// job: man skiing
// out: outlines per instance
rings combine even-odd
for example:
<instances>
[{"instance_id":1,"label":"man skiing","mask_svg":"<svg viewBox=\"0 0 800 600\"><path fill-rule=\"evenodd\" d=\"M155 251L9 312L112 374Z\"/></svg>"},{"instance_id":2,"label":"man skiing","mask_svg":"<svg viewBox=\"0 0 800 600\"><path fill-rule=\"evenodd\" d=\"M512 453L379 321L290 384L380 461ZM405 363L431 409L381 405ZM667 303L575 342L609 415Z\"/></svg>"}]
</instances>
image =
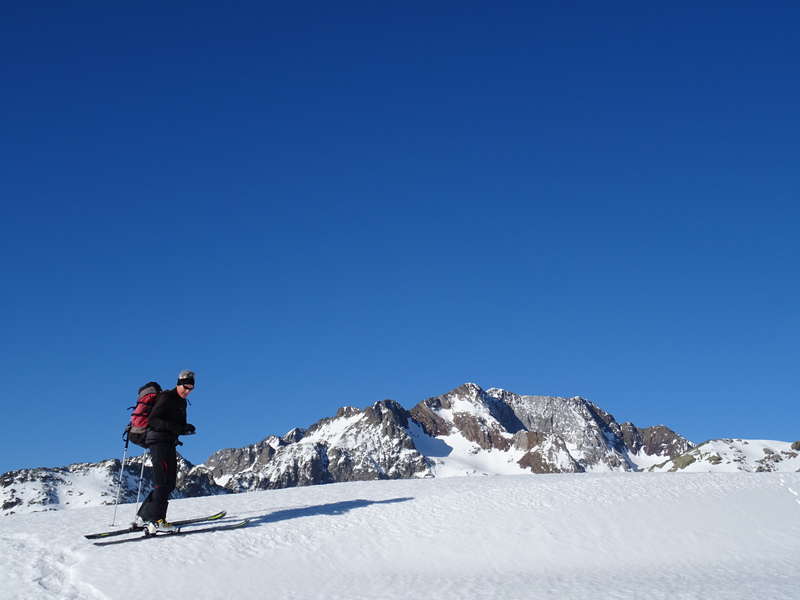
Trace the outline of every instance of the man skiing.
<instances>
[{"instance_id":1,"label":"man skiing","mask_svg":"<svg viewBox=\"0 0 800 600\"><path fill-rule=\"evenodd\" d=\"M137 514L137 525L143 526L151 534L158 532L174 533L178 531L177 527L165 521L170 493L175 489L177 474L177 454L178 436L195 434L195 427L187 423L186 416L187 399L195 385L195 373L184 369L180 374L175 388L159 392L149 416L149 422L145 442L151 454L154 487L142 504Z\"/></svg>"}]
</instances>

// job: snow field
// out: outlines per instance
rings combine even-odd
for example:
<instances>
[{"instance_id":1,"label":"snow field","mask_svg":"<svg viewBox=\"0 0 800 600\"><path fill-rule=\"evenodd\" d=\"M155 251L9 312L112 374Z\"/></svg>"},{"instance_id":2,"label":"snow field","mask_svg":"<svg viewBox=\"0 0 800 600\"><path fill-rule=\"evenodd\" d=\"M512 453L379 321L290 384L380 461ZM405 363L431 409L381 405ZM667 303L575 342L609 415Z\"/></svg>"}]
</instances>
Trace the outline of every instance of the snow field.
<instances>
[{"instance_id":1,"label":"snow field","mask_svg":"<svg viewBox=\"0 0 800 600\"><path fill-rule=\"evenodd\" d=\"M247 529L131 542L99 548L81 536L106 527L113 508L103 507L5 517L0 530L0 571L5 582L0 598L120 600L154 595L171 598L393 599L424 598L585 599L798 599L800 586L800 473L737 473L672 474L617 473L568 475L473 477L348 483L172 501L169 517L176 519L227 508L229 521L247 517L254 521ZM124 505L118 513L127 520L133 512L133 505Z\"/></svg>"}]
</instances>

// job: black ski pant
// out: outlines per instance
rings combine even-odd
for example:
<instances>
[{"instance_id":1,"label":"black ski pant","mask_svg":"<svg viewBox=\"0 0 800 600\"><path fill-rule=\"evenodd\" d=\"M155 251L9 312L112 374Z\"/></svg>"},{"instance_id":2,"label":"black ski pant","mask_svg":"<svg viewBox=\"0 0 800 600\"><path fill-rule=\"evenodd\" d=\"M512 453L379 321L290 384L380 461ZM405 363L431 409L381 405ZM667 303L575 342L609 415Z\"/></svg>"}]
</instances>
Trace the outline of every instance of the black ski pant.
<instances>
[{"instance_id":1,"label":"black ski pant","mask_svg":"<svg viewBox=\"0 0 800 600\"><path fill-rule=\"evenodd\" d=\"M177 451L174 442L153 443L149 447L152 464L153 488L144 501L138 512L139 516L145 521L155 521L166 518L169 496L176 486L177 470Z\"/></svg>"}]
</instances>

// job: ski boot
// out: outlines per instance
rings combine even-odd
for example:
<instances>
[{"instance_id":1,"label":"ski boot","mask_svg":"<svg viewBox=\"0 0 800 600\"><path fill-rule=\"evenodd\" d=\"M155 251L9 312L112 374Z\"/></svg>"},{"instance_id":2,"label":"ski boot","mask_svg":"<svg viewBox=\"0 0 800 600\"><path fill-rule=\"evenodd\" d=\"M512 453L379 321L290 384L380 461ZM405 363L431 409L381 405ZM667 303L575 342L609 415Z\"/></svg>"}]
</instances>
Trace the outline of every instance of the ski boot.
<instances>
[{"instance_id":1,"label":"ski boot","mask_svg":"<svg viewBox=\"0 0 800 600\"><path fill-rule=\"evenodd\" d=\"M148 522L145 527L145 531L146 535L155 535L158 533L165 533L172 534L177 533L181 530L176 526L168 522L164 519L160 519L154 522Z\"/></svg>"}]
</instances>

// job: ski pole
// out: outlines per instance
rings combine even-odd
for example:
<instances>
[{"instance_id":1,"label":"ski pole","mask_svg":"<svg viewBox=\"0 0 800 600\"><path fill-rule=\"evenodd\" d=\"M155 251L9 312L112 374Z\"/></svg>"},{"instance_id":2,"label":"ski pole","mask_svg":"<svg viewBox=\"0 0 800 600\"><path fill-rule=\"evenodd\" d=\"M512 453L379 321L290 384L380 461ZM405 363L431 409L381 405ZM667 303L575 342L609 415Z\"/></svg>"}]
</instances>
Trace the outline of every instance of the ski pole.
<instances>
[{"instance_id":1,"label":"ski pole","mask_svg":"<svg viewBox=\"0 0 800 600\"><path fill-rule=\"evenodd\" d=\"M116 521L117 508L118 508L121 490L122 480L124 473L125 464L127 456L129 442L128 440L127 430L124 436L125 441L123 455L121 463L117 489L115 502L114 507L114 511L111 525L114 526Z\"/></svg>"},{"instance_id":2,"label":"ski pole","mask_svg":"<svg viewBox=\"0 0 800 600\"><path fill-rule=\"evenodd\" d=\"M143 476L145 464L146 460L149 455L149 450L148 448L142 456L142 462L138 489L137 493L136 510L135 514L138 514L140 500L143 481Z\"/></svg>"}]
</instances>

